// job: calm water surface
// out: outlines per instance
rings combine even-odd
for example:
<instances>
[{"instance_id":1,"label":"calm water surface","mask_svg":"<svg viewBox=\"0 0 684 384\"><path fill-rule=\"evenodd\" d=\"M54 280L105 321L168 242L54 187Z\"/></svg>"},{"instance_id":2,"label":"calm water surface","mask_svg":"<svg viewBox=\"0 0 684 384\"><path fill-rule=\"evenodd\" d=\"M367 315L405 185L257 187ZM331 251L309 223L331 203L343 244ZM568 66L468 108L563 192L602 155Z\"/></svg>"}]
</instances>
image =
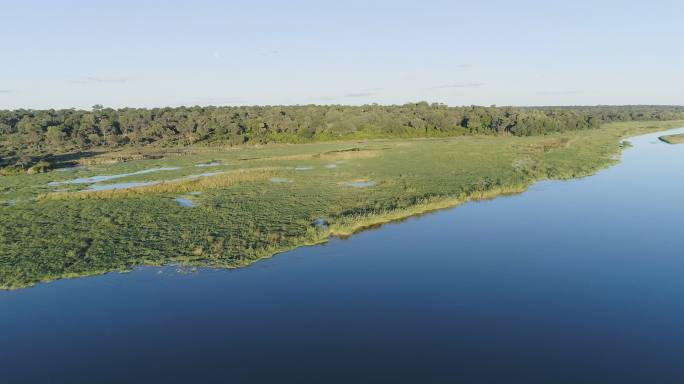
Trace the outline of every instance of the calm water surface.
<instances>
[{"instance_id":1,"label":"calm water surface","mask_svg":"<svg viewBox=\"0 0 684 384\"><path fill-rule=\"evenodd\" d=\"M632 139L634 147L625 151L622 163L593 177L567 182L541 182L522 195L475 203L394 224L320 246L298 249L240 270L202 270L197 273L178 273L174 267L146 268L130 273L60 281L13 292L0 292L0 383L186 382L318 382L613 383L684 383L684 146L662 144L654 134Z\"/></svg>"}]
</instances>

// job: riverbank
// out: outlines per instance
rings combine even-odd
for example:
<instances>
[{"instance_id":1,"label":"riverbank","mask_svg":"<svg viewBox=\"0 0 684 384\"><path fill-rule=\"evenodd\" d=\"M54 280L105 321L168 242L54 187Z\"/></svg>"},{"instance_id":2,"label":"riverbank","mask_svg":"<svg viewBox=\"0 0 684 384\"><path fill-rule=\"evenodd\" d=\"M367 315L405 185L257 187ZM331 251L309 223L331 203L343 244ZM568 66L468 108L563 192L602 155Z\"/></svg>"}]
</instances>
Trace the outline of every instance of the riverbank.
<instances>
[{"instance_id":1,"label":"riverbank","mask_svg":"<svg viewBox=\"0 0 684 384\"><path fill-rule=\"evenodd\" d=\"M386 140L296 145L201 153L186 156L128 162L65 172L5 177L0 199L5 202L0 211L7 218L0 227L0 244L4 251L0 258L0 287L7 289L21 288L42 281L128 270L137 266L175 263L232 268L248 265L256 261L297 247L325 242L330 236L347 236L364 229L430 211L451 207L468 201L521 192L537 180L583 177L615 163L624 137L680 126L681 122L655 123L613 123L600 129L533 137L465 137L415 140ZM60 183L102 175L138 173L120 178L116 182L149 183L191 177L211 163L212 174L202 173L194 191L184 187L182 193L198 192L182 196L193 203L192 207L180 206L175 199L180 197L175 189L147 187L141 191L94 194L85 200L83 190L93 185L106 186L108 182L87 184L69 183L49 188L48 183ZM230 183L212 182L212 178L225 178L224 173L255 170L269 167L268 178L246 178ZM140 172L154 167L168 169L163 172Z\"/></svg>"}]
</instances>

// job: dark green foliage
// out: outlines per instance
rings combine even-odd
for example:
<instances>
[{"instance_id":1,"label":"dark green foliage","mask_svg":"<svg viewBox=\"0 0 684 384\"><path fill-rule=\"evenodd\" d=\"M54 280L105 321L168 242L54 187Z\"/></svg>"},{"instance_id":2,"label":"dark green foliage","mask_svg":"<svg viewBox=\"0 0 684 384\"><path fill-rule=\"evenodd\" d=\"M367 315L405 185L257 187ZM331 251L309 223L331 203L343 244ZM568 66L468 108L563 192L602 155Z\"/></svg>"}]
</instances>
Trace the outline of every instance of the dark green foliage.
<instances>
[{"instance_id":1,"label":"dark green foliage","mask_svg":"<svg viewBox=\"0 0 684 384\"><path fill-rule=\"evenodd\" d=\"M28 170L29 173L44 173L50 170L51 166L49 162L42 160L31 166Z\"/></svg>"},{"instance_id":2,"label":"dark green foliage","mask_svg":"<svg viewBox=\"0 0 684 384\"><path fill-rule=\"evenodd\" d=\"M451 107L423 102L395 106L366 105L362 106L346 106L338 105L211 107L188 107L145 109L136 108L112 109L96 105L91 111L75 110L26 110L0 111L0 168L28 169L44 155L102 148L156 146L163 147L213 143L233 145L278 142L296 143L351 138L417 137L450 136L469 134L508 134L524 136L593 128L608 122L684 119L684 107L660 106L530 107ZM27 163L21 158L28 155L38 157Z\"/></svg>"}]
</instances>

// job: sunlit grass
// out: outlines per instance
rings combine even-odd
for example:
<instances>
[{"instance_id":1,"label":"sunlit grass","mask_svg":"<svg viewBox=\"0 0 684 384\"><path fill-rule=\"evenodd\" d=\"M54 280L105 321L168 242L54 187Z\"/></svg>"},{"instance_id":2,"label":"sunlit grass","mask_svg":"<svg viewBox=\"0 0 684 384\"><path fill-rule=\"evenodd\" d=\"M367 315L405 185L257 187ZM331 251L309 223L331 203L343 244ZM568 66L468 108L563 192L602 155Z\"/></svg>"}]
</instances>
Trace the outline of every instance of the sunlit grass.
<instances>
[{"instance_id":1,"label":"sunlit grass","mask_svg":"<svg viewBox=\"0 0 684 384\"><path fill-rule=\"evenodd\" d=\"M154 150L155 158L144 158L118 163L90 165L88 169L44 174L1 176L0 182L0 288L19 288L42 281L130 269L140 265L159 265L173 262L222 267L240 267L298 246L323 242L331 235L346 236L360 230L428 211L454 206L471 200L491 198L501 194L521 192L534 181L547 178L564 179L589 175L615 162L625 136L680 126L682 123L618 123L600 129L532 137L485 136L404 140L371 140L292 145L281 144L239 149L191 148L167 155L159 149ZM129 173L156 167L179 167L173 171L138 175L117 181L162 182L158 184L124 190L84 192L88 185L66 185L67 192L56 192L48 183L76 178ZM215 170L225 173L194 179L182 179L198 172L195 164L221 162ZM203 192L192 197L195 208L181 207L174 199L195 191ZM362 188L348 187L346 182L374 182ZM322 218L329 224L324 229L315 224Z\"/></svg>"},{"instance_id":2,"label":"sunlit grass","mask_svg":"<svg viewBox=\"0 0 684 384\"><path fill-rule=\"evenodd\" d=\"M179 179L159 182L158 184L135 187L125 189L93 191L57 192L53 192L42 194L38 196L38 201L50 200L79 199L95 199L135 197L135 196L155 194L186 193L197 191L202 191L229 187L239 183L266 179L276 174L277 167L270 168L242 169L238 170L226 171L216 175L204 176L191 179Z\"/></svg>"}]
</instances>

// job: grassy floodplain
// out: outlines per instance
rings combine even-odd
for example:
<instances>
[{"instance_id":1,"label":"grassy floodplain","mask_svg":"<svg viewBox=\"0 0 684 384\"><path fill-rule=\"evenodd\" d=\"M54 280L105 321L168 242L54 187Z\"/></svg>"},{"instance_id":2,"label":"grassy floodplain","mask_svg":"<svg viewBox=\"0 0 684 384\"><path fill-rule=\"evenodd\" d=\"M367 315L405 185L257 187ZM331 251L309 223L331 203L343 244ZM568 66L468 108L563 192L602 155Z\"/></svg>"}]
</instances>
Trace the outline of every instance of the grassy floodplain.
<instances>
[{"instance_id":1,"label":"grassy floodplain","mask_svg":"<svg viewBox=\"0 0 684 384\"><path fill-rule=\"evenodd\" d=\"M670 135L660 136L659 138L660 140L669 144L677 144L684 143L684 134L673 134L675 135Z\"/></svg>"},{"instance_id":2,"label":"grassy floodplain","mask_svg":"<svg viewBox=\"0 0 684 384\"><path fill-rule=\"evenodd\" d=\"M176 263L222 267L238 267L295 247L325 242L331 235L346 236L362 229L436 209L451 207L467 201L524 191L532 182L542 179L566 179L589 175L617 161L623 137L681 126L682 122L630 122L606 124L602 128L528 137L494 136L465 136L448 138L369 140L301 144L279 144L237 148L211 147L187 147L180 150L155 149L154 159L117 162L112 159L138 158L141 150L127 150L100 154L83 160L87 167L39 174L23 174L0 177L0 288L7 289L26 287L41 281L127 270L137 266ZM102 175L134 174L96 183L64 183L71 180ZM100 187L117 183L144 183L138 188L87 191L93 184ZM195 206L180 206L175 198L188 198Z\"/></svg>"}]
</instances>

